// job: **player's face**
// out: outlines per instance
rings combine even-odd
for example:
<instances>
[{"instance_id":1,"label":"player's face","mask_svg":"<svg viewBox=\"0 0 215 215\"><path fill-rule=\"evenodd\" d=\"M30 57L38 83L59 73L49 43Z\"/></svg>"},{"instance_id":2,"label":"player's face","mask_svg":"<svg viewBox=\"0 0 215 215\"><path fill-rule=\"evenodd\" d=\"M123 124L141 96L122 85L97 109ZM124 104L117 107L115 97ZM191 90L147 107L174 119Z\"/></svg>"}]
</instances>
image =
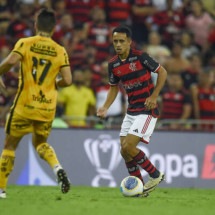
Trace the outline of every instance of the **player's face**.
<instances>
[{"instance_id":1,"label":"player's face","mask_svg":"<svg viewBox=\"0 0 215 215\"><path fill-rule=\"evenodd\" d=\"M120 33L116 32L113 35L113 45L115 50L118 55L124 55L129 53L131 43L131 39L127 37L128 36L124 33Z\"/></svg>"}]
</instances>

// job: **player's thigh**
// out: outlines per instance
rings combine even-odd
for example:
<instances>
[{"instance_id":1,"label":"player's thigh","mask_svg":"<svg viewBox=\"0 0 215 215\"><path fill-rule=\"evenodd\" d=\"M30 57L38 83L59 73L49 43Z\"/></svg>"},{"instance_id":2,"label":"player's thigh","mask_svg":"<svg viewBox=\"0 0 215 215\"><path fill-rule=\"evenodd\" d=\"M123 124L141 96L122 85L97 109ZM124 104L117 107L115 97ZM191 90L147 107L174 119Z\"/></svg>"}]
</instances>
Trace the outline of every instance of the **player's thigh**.
<instances>
[{"instance_id":1,"label":"player's thigh","mask_svg":"<svg viewBox=\"0 0 215 215\"><path fill-rule=\"evenodd\" d=\"M27 134L32 132L32 120L26 118L20 115L15 112L11 112L7 117L5 128L5 131L7 135L14 137L20 138Z\"/></svg>"},{"instance_id":2,"label":"player's thigh","mask_svg":"<svg viewBox=\"0 0 215 215\"><path fill-rule=\"evenodd\" d=\"M157 118L155 118L151 115L138 115L130 128L128 133L131 135L133 135L139 137L142 142L148 143L153 132L156 124ZM131 138L133 138L132 136Z\"/></svg>"},{"instance_id":3,"label":"player's thigh","mask_svg":"<svg viewBox=\"0 0 215 215\"><path fill-rule=\"evenodd\" d=\"M130 128L135 120L135 116L133 116L126 114L124 118L122 123L120 133L121 143L122 145L124 141L125 143L124 139L125 141L125 138L127 135L130 129Z\"/></svg>"},{"instance_id":4,"label":"player's thigh","mask_svg":"<svg viewBox=\"0 0 215 215\"><path fill-rule=\"evenodd\" d=\"M129 146L128 147L132 148L137 146L140 141L140 137L132 134L128 134L125 139L125 144Z\"/></svg>"},{"instance_id":5,"label":"player's thigh","mask_svg":"<svg viewBox=\"0 0 215 215\"><path fill-rule=\"evenodd\" d=\"M33 124L33 132L32 136L33 140L33 144L36 148L39 144L43 143L46 143L51 131L52 127L52 121L46 122L38 121L34 121Z\"/></svg>"},{"instance_id":6,"label":"player's thigh","mask_svg":"<svg viewBox=\"0 0 215 215\"><path fill-rule=\"evenodd\" d=\"M125 143L125 140L126 136L120 136L120 144L122 147Z\"/></svg>"},{"instance_id":7,"label":"player's thigh","mask_svg":"<svg viewBox=\"0 0 215 215\"><path fill-rule=\"evenodd\" d=\"M133 116L126 114L125 118L124 119L121 127L120 136L121 147L123 148L132 147L136 147L136 146L140 141L140 137L134 134L129 134L129 132L133 124L138 116Z\"/></svg>"},{"instance_id":8,"label":"player's thigh","mask_svg":"<svg viewBox=\"0 0 215 215\"><path fill-rule=\"evenodd\" d=\"M12 150L16 150L17 147L19 143L22 138L23 137L16 137L6 134L4 145L4 149Z\"/></svg>"}]
</instances>

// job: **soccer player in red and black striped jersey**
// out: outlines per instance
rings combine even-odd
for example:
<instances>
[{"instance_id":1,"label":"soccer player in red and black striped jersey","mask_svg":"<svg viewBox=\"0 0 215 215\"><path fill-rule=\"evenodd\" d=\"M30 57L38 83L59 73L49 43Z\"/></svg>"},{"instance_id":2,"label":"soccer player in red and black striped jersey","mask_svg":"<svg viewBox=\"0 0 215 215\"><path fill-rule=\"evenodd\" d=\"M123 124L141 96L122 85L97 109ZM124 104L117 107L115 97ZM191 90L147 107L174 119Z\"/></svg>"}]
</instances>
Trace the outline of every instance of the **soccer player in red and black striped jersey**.
<instances>
[{"instance_id":1,"label":"soccer player in red and black striped jersey","mask_svg":"<svg viewBox=\"0 0 215 215\"><path fill-rule=\"evenodd\" d=\"M125 161L126 166L130 175L136 176L142 180L144 185L144 194L153 191L158 184L164 179L164 174L159 171L150 161L144 152L137 148L137 146L140 141L148 143L153 132L159 113L157 107L157 98L166 80L167 72L162 66L148 55L148 54L131 48L132 36L130 29L125 26L117 26L112 33L113 44L116 54L109 62L109 80L110 86L107 98L102 107L98 108L97 112L97 116L104 118L106 117L107 111L116 98L119 88L117 86L120 80L128 96L128 105L127 112L123 121L120 132L121 154ZM149 180L145 185L139 168L139 167L143 168L150 175ZM155 87L152 81L151 72L155 72L159 75Z\"/></svg>"}]
</instances>

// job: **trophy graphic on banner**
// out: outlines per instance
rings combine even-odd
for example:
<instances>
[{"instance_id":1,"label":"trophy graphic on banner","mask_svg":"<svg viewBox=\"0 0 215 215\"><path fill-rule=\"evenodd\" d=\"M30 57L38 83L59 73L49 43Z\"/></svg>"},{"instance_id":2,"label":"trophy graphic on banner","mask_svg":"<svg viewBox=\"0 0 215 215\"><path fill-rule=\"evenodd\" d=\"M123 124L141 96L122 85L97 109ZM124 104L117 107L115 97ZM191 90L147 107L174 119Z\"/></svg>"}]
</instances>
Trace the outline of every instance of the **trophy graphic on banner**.
<instances>
[{"instance_id":1,"label":"trophy graphic on banner","mask_svg":"<svg viewBox=\"0 0 215 215\"><path fill-rule=\"evenodd\" d=\"M102 184L103 182L106 184L110 187L116 187L117 185L112 173L118 166L122 158L120 154L120 144L118 139L112 139L111 135L103 134L97 137L97 139L93 139L89 138L84 141L84 147L87 155L92 165L95 167L97 174L93 179L91 183L92 187L98 187L104 185Z\"/></svg>"}]
</instances>

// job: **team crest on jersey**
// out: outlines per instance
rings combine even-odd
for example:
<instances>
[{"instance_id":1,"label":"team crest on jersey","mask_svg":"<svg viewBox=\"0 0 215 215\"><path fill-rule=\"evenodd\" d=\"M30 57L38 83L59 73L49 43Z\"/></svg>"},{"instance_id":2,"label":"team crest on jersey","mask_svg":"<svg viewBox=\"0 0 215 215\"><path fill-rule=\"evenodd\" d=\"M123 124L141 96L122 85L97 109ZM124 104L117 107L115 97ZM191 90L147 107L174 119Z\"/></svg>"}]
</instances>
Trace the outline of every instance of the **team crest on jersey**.
<instances>
[{"instance_id":1,"label":"team crest on jersey","mask_svg":"<svg viewBox=\"0 0 215 215\"><path fill-rule=\"evenodd\" d=\"M118 74L116 75L118 75L122 74L121 73L120 69L119 71L118 69L116 73Z\"/></svg>"},{"instance_id":2,"label":"team crest on jersey","mask_svg":"<svg viewBox=\"0 0 215 215\"><path fill-rule=\"evenodd\" d=\"M131 62L129 66L129 69L132 71L136 71L137 67L136 68L136 63L135 62Z\"/></svg>"}]
</instances>

